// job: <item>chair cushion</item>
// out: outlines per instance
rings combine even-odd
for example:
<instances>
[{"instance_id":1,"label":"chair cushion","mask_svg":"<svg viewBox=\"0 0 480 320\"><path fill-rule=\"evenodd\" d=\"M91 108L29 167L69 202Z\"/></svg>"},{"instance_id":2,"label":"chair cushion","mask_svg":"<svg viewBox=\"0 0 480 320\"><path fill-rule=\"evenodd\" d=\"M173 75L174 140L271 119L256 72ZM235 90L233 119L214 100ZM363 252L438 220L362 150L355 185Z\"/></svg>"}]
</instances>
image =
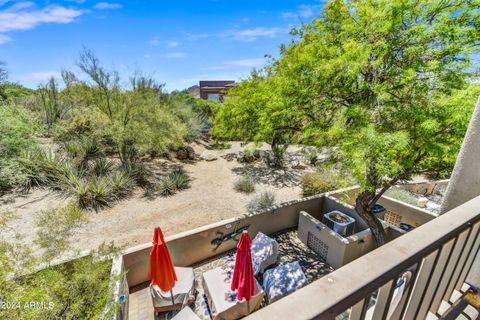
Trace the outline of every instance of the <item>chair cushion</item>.
<instances>
[{"instance_id":1,"label":"chair cushion","mask_svg":"<svg viewBox=\"0 0 480 320\"><path fill-rule=\"evenodd\" d=\"M263 284L269 303L271 303L293 292L304 285L306 282L306 278L297 260L294 262L285 264L276 268L268 270L264 273Z\"/></svg>"},{"instance_id":2,"label":"chair cushion","mask_svg":"<svg viewBox=\"0 0 480 320\"><path fill-rule=\"evenodd\" d=\"M256 275L264 272L267 267L276 263L278 255L278 245L277 241L271 238L260 232L255 236L252 242L252 247L251 251L252 255L252 261L254 273Z\"/></svg>"},{"instance_id":3,"label":"chair cushion","mask_svg":"<svg viewBox=\"0 0 480 320\"><path fill-rule=\"evenodd\" d=\"M256 287L253 295L248 303L244 300L238 301L236 297L236 293L230 290L232 273L221 268L216 268L208 271L203 274L203 287L211 313L213 320L218 320L237 319L245 316L259 308L263 299L264 293L256 280Z\"/></svg>"},{"instance_id":4,"label":"chair cushion","mask_svg":"<svg viewBox=\"0 0 480 320\"><path fill-rule=\"evenodd\" d=\"M175 269L178 281L175 284L174 288L172 289L175 305L182 304L186 301L190 300L194 296L194 292L195 280L194 273L192 268L174 267ZM151 285L150 290L154 307L156 308L167 307L172 305L171 295L170 291L164 293L157 285Z\"/></svg>"}]
</instances>

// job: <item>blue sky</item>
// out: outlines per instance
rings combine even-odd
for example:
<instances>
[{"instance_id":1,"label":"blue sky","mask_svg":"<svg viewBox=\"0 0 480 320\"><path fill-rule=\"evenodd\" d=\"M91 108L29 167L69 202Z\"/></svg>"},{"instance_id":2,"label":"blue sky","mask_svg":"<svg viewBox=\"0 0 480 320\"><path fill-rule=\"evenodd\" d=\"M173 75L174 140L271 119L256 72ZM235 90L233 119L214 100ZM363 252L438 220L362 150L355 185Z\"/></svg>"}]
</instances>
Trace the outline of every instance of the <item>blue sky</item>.
<instances>
[{"instance_id":1,"label":"blue sky","mask_svg":"<svg viewBox=\"0 0 480 320\"><path fill-rule=\"evenodd\" d=\"M289 28L307 22L320 12L322 3L318 0L290 0L286 1L272 0L207 0L111 1L107 2L83 0L55 1L10 1L0 0L0 61L6 61L10 79L33 88L51 76L58 76L62 68L78 71L75 62L83 46L93 50L106 67L118 70L125 80L137 69L153 76L161 82L166 83L167 90L180 89L196 84L198 80L219 79L237 79L247 76L252 68L263 66L265 54L277 55L279 45L290 41Z\"/></svg>"}]
</instances>

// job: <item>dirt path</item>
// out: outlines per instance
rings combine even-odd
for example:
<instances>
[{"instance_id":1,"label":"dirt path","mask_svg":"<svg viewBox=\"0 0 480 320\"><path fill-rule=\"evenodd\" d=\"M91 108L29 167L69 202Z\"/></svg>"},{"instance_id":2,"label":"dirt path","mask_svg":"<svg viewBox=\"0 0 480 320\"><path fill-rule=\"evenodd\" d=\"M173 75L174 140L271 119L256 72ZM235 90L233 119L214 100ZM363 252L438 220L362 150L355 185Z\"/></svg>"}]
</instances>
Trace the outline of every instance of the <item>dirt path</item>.
<instances>
[{"instance_id":1,"label":"dirt path","mask_svg":"<svg viewBox=\"0 0 480 320\"><path fill-rule=\"evenodd\" d=\"M116 245L127 246L132 246L150 241L154 226L161 226L167 236L242 214L246 211L246 206L251 196L240 193L233 189L233 183L241 175L248 174L258 176L257 190L268 189L274 191L278 202L284 202L300 197L300 189L297 185L299 178L305 171L299 170L276 171L268 168L264 165L243 165L235 161L228 161L220 157L222 155L240 150L240 145L236 142L229 150L209 151L219 155L218 159L213 161L206 161L202 160L189 164L182 165L192 179L190 188L169 197L160 197L153 199L144 198L142 192L138 191L134 196L98 213L91 213L89 222L76 233L73 240L73 246L80 250L88 250L96 247L104 241L114 241ZM64 205L67 201L46 190L37 190L23 197L12 198L10 203L0 203L0 211L5 210L15 211L18 218L10 222L10 226L23 234L27 242L33 238L34 222L34 213L49 208ZM195 145L195 151L200 154L205 150L203 146Z\"/></svg>"}]
</instances>

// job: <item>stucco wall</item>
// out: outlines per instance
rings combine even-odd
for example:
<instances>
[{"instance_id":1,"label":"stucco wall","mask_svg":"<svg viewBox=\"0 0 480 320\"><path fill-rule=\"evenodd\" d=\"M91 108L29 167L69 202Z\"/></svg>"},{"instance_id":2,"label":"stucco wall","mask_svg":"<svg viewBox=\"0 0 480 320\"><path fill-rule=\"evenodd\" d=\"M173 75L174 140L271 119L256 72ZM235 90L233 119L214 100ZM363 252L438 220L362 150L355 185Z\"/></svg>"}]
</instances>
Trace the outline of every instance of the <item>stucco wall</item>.
<instances>
[{"instance_id":1,"label":"stucco wall","mask_svg":"<svg viewBox=\"0 0 480 320\"><path fill-rule=\"evenodd\" d=\"M237 218L225 220L220 222L196 229L170 237L166 238L173 262L177 266L189 266L230 250L236 245L236 241L230 241L223 243L216 251L211 243L212 239L219 236L219 233L224 234L231 233L235 228L250 225L249 232L251 236L255 236L259 231L269 234L298 226L299 211L320 212L324 199L324 195L320 195L303 199L285 203L268 211L262 213L251 215L244 215ZM149 255L151 248L151 242L125 250L124 263L126 270L128 270L127 278L130 287L140 284L144 282L148 281Z\"/></svg>"}]
</instances>

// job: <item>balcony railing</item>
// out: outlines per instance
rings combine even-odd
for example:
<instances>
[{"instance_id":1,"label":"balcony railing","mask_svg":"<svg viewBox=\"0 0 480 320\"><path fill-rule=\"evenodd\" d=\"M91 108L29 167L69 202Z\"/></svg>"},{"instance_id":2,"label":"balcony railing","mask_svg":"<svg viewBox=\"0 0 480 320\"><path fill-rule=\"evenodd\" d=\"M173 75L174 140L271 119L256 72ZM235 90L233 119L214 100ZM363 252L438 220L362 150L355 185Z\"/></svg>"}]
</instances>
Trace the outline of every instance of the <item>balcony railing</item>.
<instances>
[{"instance_id":1,"label":"balcony railing","mask_svg":"<svg viewBox=\"0 0 480 320\"><path fill-rule=\"evenodd\" d=\"M351 319L435 319L441 317L446 308L461 295L463 286L480 246L480 196L425 224L352 262L283 299L250 315L247 319L333 319L347 316ZM404 290L399 300L397 287L398 278L404 276ZM392 303L394 296L397 301Z\"/></svg>"}]
</instances>

